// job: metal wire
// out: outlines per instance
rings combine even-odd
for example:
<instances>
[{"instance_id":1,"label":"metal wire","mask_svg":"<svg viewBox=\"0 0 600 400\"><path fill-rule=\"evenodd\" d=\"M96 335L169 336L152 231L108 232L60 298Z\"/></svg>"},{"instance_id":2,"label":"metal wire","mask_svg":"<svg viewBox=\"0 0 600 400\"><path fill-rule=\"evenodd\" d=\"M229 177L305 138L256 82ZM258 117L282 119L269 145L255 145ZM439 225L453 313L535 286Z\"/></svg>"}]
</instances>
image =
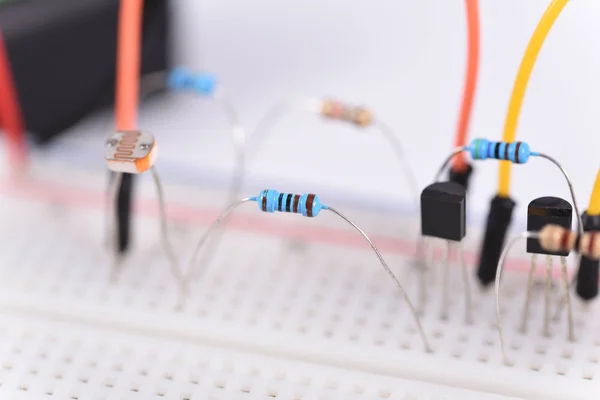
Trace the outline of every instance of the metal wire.
<instances>
[{"instance_id":1,"label":"metal wire","mask_svg":"<svg viewBox=\"0 0 600 400\"><path fill-rule=\"evenodd\" d=\"M527 326L528 322L530 305L531 301L533 284L534 283L535 269L537 261L537 254L532 254L528 276L525 305L524 306L521 325L521 332L526 334L527 330Z\"/></svg>"},{"instance_id":2,"label":"metal wire","mask_svg":"<svg viewBox=\"0 0 600 400\"><path fill-rule=\"evenodd\" d=\"M412 314L425 347L426 351L430 352L432 351L416 310L413 305L407 293L398 279L389 267L381 254L369 237L360 228L337 209L330 207L323 207L337 215L350 225L367 241L371 248L375 253L384 269L395 282L400 290L406 301ZM245 198L234 203L225 209L204 233L198 242L191 256L189 267L184 278L185 283L196 277L203 271L196 272L196 259L201 249L214 230L230 216L235 209L246 202L255 201L255 198ZM200 267L206 266L206 264L201 264Z\"/></svg>"},{"instance_id":3,"label":"metal wire","mask_svg":"<svg viewBox=\"0 0 600 400\"><path fill-rule=\"evenodd\" d=\"M559 162L550 156L543 153L538 153L538 156L545 159L549 161L559 168L565 179L568 185L577 219L578 223L578 232L580 236L583 236L583 224L580 211L577 203L574 188L572 182L569 177L566 171Z\"/></svg>"},{"instance_id":4,"label":"metal wire","mask_svg":"<svg viewBox=\"0 0 600 400\"><path fill-rule=\"evenodd\" d=\"M461 146L463 147L458 147L454 149L451 153L445 160L442 164L437 173L434 179L434 182L439 182L446 169L454 157L460 153L469 149L468 148L467 146Z\"/></svg>"},{"instance_id":5,"label":"metal wire","mask_svg":"<svg viewBox=\"0 0 600 400\"><path fill-rule=\"evenodd\" d=\"M196 262L199 252L211 234L220 224L226 220L237 207L245 203L254 200L251 198L245 198L228 206L210 226L200 238L192 254L188 268L184 275L184 282L188 282L193 279L201 275L202 269L197 274L195 268ZM200 263L200 267L206 266L208 263Z\"/></svg>"},{"instance_id":6,"label":"metal wire","mask_svg":"<svg viewBox=\"0 0 600 400\"><path fill-rule=\"evenodd\" d=\"M179 262L170 240L166 212L163 187L157 171L155 167L151 167L150 171L156 187L159 206L161 237L163 248L169 259L171 267L171 273L180 287L182 287L183 276L179 266Z\"/></svg>"},{"instance_id":7,"label":"metal wire","mask_svg":"<svg viewBox=\"0 0 600 400\"><path fill-rule=\"evenodd\" d=\"M245 154L246 138L245 131L239 121L239 118L235 108L227 96L222 87L218 87L213 96L213 100L222 107L231 128L231 137L235 152L235 165L233 178L228 197L228 203L230 203L239 197L243 184L244 172L246 160ZM159 91L168 89L168 71L160 71L147 74L141 78L140 87L140 98L142 102L145 99ZM182 283L182 274L178 267L178 263L167 235L165 237L166 227L166 220L162 229L163 233L163 244L170 260L174 276L179 276L178 282ZM159 187L160 181L154 170L152 170L154 181L157 185L157 190L159 195L159 201L165 202L160 199L163 194L162 186ZM213 240L210 247L213 248L204 254L208 257L213 253L220 240L220 233ZM121 179L115 185L115 192L118 193L121 185ZM107 133L109 130L107 125ZM161 209L165 206L161 205Z\"/></svg>"},{"instance_id":8,"label":"metal wire","mask_svg":"<svg viewBox=\"0 0 600 400\"><path fill-rule=\"evenodd\" d=\"M322 105L322 101L318 99L304 99L306 100L285 101L278 104L274 107L260 120L251 136L254 146L251 152L257 151L259 145L276 122L287 113L298 111L312 112L320 115ZM398 137L389 125L380 120L374 119L373 124L388 143L392 149L401 167L405 173L405 177L412 192L415 209L419 209L419 192L416 178L405 156L405 153Z\"/></svg>"},{"instance_id":9,"label":"metal wire","mask_svg":"<svg viewBox=\"0 0 600 400\"><path fill-rule=\"evenodd\" d=\"M513 237L508 243L504 249L499 260L495 280L495 293L496 307L498 330L502 353L504 362L509 365L509 363L505 347L502 324L502 320L500 308L500 281L504 262L507 255L512 247L519 239L538 238L538 232L523 232L517 236Z\"/></svg>"},{"instance_id":10,"label":"metal wire","mask_svg":"<svg viewBox=\"0 0 600 400\"><path fill-rule=\"evenodd\" d=\"M567 264L566 257L560 257L561 267L561 272L563 280L565 293L564 297L567 310L568 333L568 337L571 341L575 340L573 320L572 309L570 297L568 277L567 270Z\"/></svg>"},{"instance_id":11,"label":"metal wire","mask_svg":"<svg viewBox=\"0 0 600 400\"><path fill-rule=\"evenodd\" d=\"M465 320L466 324L472 324L472 304L470 287L469 280L469 276L466 264L464 257L464 252L463 247L461 242L457 243L458 254L459 260L461 267L465 297Z\"/></svg>"},{"instance_id":12,"label":"metal wire","mask_svg":"<svg viewBox=\"0 0 600 400\"><path fill-rule=\"evenodd\" d=\"M405 153L398 137L388 125L379 119L375 119L373 123L379 130L388 142L395 154L398 161L405 172L405 177L412 191L415 210L419 210L420 206L419 200L420 198L420 192L418 188L419 187L415 176L405 155Z\"/></svg>"},{"instance_id":13,"label":"metal wire","mask_svg":"<svg viewBox=\"0 0 600 400\"><path fill-rule=\"evenodd\" d=\"M550 255L546 255L546 280L545 284L544 307L544 316L543 335L550 338L550 308L552 285L552 258Z\"/></svg>"},{"instance_id":14,"label":"metal wire","mask_svg":"<svg viewBox=\"0 0 600 400\"><path fill-rule=\"evenodd\" d=\"M326 208L340 217L361 234L363 238L367 241L371 248L375 253L384 269L395 282L408 305L411 313L415 321L418 330L427 352L433 351L429 344L427 337L421 324L419 316L408 295L399 280L390 268L377 248L368 236L354 223L343 214L336 209L331 207Z\"/></svg>"},{"instance_id":15,"label":"metal wire","mask_svg":"<svg viewBox=\"0 0 600 400\"><path fill-rule=\"evenodd\" d=\"M318 99L310 98L309 99L293 100L284 100L274 106L261 118L250 136L253 144L257 145L263 142L264 138L279 119L286 114L300 111L303 112L319 113L322 105L322 101ZM255 148L249 149L251 156L256 152Z\"/></svg>"}]
</instances>

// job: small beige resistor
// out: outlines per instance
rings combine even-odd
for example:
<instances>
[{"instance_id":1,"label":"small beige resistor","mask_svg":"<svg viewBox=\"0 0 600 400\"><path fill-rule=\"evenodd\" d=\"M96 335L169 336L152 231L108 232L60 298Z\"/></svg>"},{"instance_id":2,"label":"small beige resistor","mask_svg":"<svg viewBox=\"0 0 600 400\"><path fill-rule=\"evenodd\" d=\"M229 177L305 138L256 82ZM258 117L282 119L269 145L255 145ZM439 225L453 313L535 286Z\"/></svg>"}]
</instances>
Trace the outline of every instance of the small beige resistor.
<instances>
[{"instance_id":1,"label":"small beige resistor","mask_svg":"<svg viewBox=\"0 0 600 400\"><path fill-rule=\"evenodd\" d=\"M139 131L118 131L111 135L106 141L105 158L108 168L113 171L117 172L137 174L145 172L152 167L158 154L158 148L154 136L150 133Z\"/></svg>"},{"instance_id":2,"label":"small beige resistor","mask_svg":"<svg viewBox=\"0 0 600 400\"><path fill-rule=\"evenodd\" d=\"M351 106L335 100L327 99L322 102L321 115L327 118L340 120L352 123L358 126L365 127L369 125L373 122L373 116L371 112L365 108L356 106Z\"/></svg>"},{"instance_id":3,"label":"small beige resistor","mask_svg":"<svg viewBox=\"0 0 600 400\"><path fill-rule=\"evenodd\" d=\"M557 225L546 225L539 233L539 241L541 246L546 250L554 252L563 251L575 251L582 255L592 259L600 259L600 232L586 232L580 237L577 233Z\"/></svg>"}]
</instances>

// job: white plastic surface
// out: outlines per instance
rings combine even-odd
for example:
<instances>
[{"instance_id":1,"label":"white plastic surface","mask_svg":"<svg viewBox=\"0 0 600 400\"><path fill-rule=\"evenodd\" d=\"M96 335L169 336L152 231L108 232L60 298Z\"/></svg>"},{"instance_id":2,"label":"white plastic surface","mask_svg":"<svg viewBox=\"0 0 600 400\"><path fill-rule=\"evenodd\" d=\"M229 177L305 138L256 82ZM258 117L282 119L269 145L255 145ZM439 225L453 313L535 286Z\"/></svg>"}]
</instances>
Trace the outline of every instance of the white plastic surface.
<instances>
[{"instance_id":1,"label":"white plastic surface","mask_svg":"<svg viewBox=\"0 0 600 400\"><path fill-rule=\"evenodd\" d=\"M520 271L526 263L511 260L503 285L503 309L507 338L514 367L502 365L491 292L473 291L473 325L464 324L464 306L458 268L451 271L450 319L440 320L441 291L439 274L431 284L423 324L436 351L426 354L403 299L359 236L331 214L310 221L294 215L264 215L253 205L244 206L230 224L214 261L201 280L193 285L191 295L180 305L160 246L155 204L142 200L135 232L137 242L117 282L109 282L110 258L106 248L101 178L84 172L61 174L46 169L42 175L52 176L54 184L41 175L32 183L3 181L0 214L3 227L0 231L0 308L5 316L0 319L10 338L1 340L2 361L11 365L0 374L1 389L12 395L24 385L41 393L50 389L59 398L135 398L130 385L139 385L141 399L149 394L201 398L243 398L245 385L253 388L247 398L269 398L269 390L281 391L281 398L292 399L297 390L306 390L306 399L386 398L403 399L475 399L518 398L551 400L592 399L600 397L600 313L594 303L588 309L576 305L576 342L567 341L565 319L553 324L551 339L541 335L543 297L537 287L527 336L517 332L526 280ZM413 249L415 223L388 215L370 215L337 206L374 236L375 241L416 302L417 276L406 255ZM169 187L171 217L177 222L174 239L182 259L187 261L192 245L219 208L224 195ZM203 377L199 388L189 381L193 373ZM260 376L248 376L243 372L255 365ZM559 285L553 290L553 305L560 299ZM5 314L30 315L16 322ZM152 370L153 377L138 374L141 367ZM99 369L89 367L90 359L98 358ZM139 188L144 195L152 193L151 185ZM51 351L48 360L34 354ZM43 376L30 373L32 368L45 371ZM46 344L47 337L55 337L56 345ZM283 371L283 381L270 376ZM28 347L28 331L36 344ZM131 348L132 354L118 352L124 347ZM306 375L311 384L305 388L302 381ZM357 384L365 393L352 393ZM113 370L115 364L121 365L124 371ZM69 342L79 342L83 351Z\"/></svg>"},{"instance_id":2,"label":"white plastic surface","mask_svg":"<svg viewBox=\"0 0 600 400\"><path fill-rule=\"evenodd\" d=\"M190 343L62 322L10 316L0 316L0 397L8 399L145 399L202 400L235 399L337 400L348 399L436 400L452 398L491 400L507 399L503 397L443 386L323 366Z\"/></svg>"}]
</instances>

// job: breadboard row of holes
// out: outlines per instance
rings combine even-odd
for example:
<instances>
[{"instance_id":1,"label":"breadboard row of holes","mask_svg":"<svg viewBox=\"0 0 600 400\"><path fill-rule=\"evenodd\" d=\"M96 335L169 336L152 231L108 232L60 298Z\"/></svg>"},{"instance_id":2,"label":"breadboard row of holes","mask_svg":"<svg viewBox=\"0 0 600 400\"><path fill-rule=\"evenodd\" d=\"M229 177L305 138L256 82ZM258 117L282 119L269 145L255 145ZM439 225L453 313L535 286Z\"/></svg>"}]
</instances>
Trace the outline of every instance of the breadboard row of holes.
<instances>
[{"instance_id":1,"label":"breadboard row of holes","mask_svg":"<svg viewBox=\"0 0 600 400\"><path fill-rule=\"evenodd\" d=\"M242 399L333 400L366 398L373 399L419 400L465 399L498 400L507 398L442 386L356 372L218 348L135 335L38 318L34 320L13 315L0 315L0 397L8 399L63 399L67 400L146 399L199 400Z\"/></svg>"},{"instance_id":2,"label":"breadboard row of holes","mask_svg":"<svg viewBox=\"0 0 600 400\"><path fill-rule=\"evenodd\" d=\"M510 368L501 365L491 295L487 293L475 293L474 325L464 325L460 282L454 273L451 285L455 288L449 321L440 320L438 312L441 299L439 281L432 283L424 324L437 351L432 355L424 354L411 319L401 298L370 254L358 249L335 250L325 245L300 245L283 239L234 231L228 233L222 246L236 251L220 251L213 265L183 307L175 307L175 294L155 233L155 219L140 219L136 232L142 233L139 245L118 282L112 285L108 279L109 258L103 246L103 212L69 207L58 219L43 202L13 201L3 197L2 217L10 229L2 232L8 251L3 252L1 304L7 307L128 329L135 329L289 357L380 373L530 398L588 398L596 389L592 381L598 373L598 348L596 308L578 309L577 324L578 340L574 343L566 342L563 323L553 325L554 339L542 338L540 331L542 313L539 297L532 312L531 332L524 337L515 333L525 284L522 276L507 276L506 314L511 351L519 354L516 365ZM415 298L416 276L403 257L389 257L392 265L406 264L396 269ZM185 234L177 239L183 249L193 247L184 238L194 236ZM505 386L508 378L514 384Z\"/></svg>"}]
</instances>

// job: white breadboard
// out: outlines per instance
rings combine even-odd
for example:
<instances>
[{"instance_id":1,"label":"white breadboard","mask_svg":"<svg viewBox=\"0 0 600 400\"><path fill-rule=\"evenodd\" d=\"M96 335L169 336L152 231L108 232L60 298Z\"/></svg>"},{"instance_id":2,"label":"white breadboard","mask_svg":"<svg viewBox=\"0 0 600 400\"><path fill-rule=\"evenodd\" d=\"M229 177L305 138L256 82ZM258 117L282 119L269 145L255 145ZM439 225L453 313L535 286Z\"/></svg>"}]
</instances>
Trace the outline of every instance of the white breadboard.
<instances>
[{"instance_id":1,"label":"white breadboard","mask_svg":"<svg viewBox=\"0 0 600 400\"><path fill-rule=\"evenodd\" d=\"M66 176L47 169L33 181L1 182L0 320L0 398L114 399L118 398L229 399L236 398L331 399L378 398L427 400L498 399L516 398L554 400L600 398L600 312L594 304L587 308L575 302L576 342L567 341L565 316L552 324L552 338L542 336L543 294L536 286L528 335L517 331L524 299L527 261L509 261L503 285L503 314L509 350L514 366L503 365L495 320L493 292L479 290L473 279L473 324L464 324L464 305L458 268L451 271L450 319L440 320L441 289L439 275L431 283L423 324L435 351L431 354L425 353L406 304L367 246L335 216L325 213L314 221L286 214L266 215L254 205L243 206L229 225L216 257L202 279L192 285L191 295L180 305L160 246L155 203L141 200L135 230L136 244L117 282L109 282L110 253L105 248L104 182L98 175L70 172ZM335 204L371 234L415 302L418 279L410 262L417 225L414 219L360 212ZM187 260L194 243L222 205L223 194L168 187L170 215L175 222L174 239L182 260ZM139 191L142 198L152 196L152 187L144 183ZM554 285L553 306L560 299L560 285ZM467 247L478 242L471 232ZM522 245L513 252L522 255Z\"/></svg>"}]
</instances>

